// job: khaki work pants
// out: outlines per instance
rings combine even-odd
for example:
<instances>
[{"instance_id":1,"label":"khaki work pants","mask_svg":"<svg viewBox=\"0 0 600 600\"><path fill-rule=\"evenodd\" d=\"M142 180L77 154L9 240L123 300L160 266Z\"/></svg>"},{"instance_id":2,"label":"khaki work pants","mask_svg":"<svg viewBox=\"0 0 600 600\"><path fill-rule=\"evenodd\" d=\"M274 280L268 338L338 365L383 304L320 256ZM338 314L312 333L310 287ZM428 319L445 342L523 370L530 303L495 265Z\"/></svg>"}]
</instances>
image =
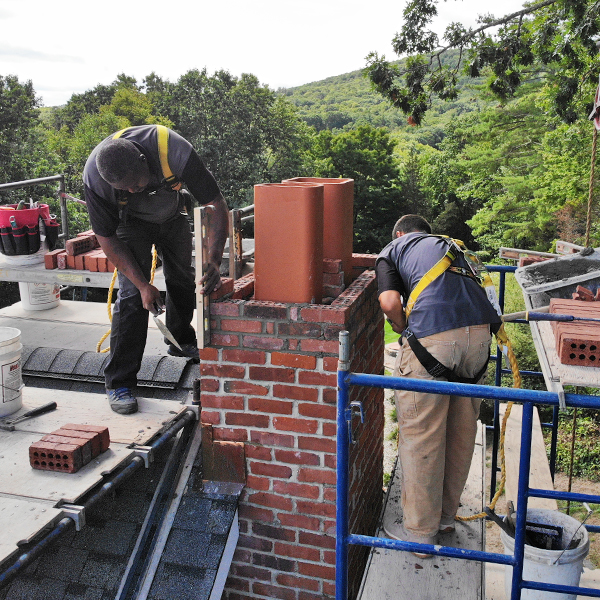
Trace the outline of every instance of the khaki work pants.
<instances>
[{"instance_id":1,"label":"khaki work pants","mask_svg":"<svg viewBox=\"0 0 600 600\"><path fill-rule=\"evenodd\" d=\"M406 530L414 535L426 537L437 535L441 523L445 526L453 523L471 464L481 399L397 390L395 395L399 429L399 456L403 472L402 491L403 523ZM486 362L491 341L490 326L486 324L450 330L420 339L421 344L443 364L463 377L474 377ZM396 360L394 376L434 380L419 362L406 340L402 338L402 344Z\"/></svg>"}]
</instances>

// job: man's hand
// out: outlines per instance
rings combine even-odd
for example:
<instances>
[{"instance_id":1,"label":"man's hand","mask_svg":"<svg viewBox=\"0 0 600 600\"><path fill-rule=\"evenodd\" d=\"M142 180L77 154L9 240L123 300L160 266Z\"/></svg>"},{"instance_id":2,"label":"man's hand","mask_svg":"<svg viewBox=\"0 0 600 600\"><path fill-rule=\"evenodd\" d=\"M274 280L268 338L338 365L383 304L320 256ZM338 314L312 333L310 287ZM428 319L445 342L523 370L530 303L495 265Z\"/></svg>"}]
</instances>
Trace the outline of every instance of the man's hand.
<instances>
[{"instance_id":1,"label":"man's hand","mask_svg":"<svg viewBox=\"0 0 600 600\"><path fill-rule=\"evenodd\" d=\"M219 289L222 285L221 280L219 266L215 263L209 261L204 276L200 279L199 284L203 286L201 290L200 290L202 294L209 294Z\"/></svg>"},{"instance_id":2,"label":"man's hand","mask_svg":"<svg viewBox=\"0 0 600 600\"><path fill-rule=\"evenodd\" d=\"M154 314L156 313L156 310L162 308L164 304L159 291L156 287L150 284L146 284L148 285L139 290L141 295L143 305L145 309Z\"/></svg>"}]
</instances>

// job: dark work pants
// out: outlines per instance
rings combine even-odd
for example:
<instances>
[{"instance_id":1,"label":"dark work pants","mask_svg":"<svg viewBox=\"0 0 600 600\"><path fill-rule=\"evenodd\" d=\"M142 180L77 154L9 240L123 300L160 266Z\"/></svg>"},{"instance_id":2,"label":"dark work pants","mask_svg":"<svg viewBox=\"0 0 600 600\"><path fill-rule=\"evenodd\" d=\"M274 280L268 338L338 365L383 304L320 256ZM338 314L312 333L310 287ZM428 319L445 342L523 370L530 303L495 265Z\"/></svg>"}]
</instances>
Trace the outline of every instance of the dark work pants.
<instances>
[{"instance_id":1,"label":"dark work pants","mask_svg":"<svg viewBox=\"0 0 600 600\"><path fill-rule=\"evenodd\" d=\"M166 285L166 326L180 344L195 343L196 335L191 323L195 307L195 274L192 265L192 236L188 222L183 215L179 215L165 224L154 224L130 218L118 228L117 235L130 249L149 282L152 263L151 249L154 244L161 259ZM135 387L146 343L148 326L148 312L143 307L140 292L126 277L119 273L119 290L113 310L110 343L110 357L104 371L106 388L113 389L124 387Z\"/></svg>"}]
</instances>

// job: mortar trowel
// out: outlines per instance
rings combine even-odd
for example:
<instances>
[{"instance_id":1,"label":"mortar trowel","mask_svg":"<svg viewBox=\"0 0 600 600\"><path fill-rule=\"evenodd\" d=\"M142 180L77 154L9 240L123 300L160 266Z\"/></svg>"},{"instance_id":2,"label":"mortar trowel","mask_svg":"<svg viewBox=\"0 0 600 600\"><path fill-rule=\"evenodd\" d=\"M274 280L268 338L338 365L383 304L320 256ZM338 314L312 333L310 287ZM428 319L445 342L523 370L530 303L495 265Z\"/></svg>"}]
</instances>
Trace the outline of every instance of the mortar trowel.
<instances>
[{"instance_id":1,"label":"mortar trowel","mask_svg":"<svg viewBox=\"0 0 600 600\"><path fill-rule=\"evenodd\" d=\"M154 310L152 311L153 319L157 327L162 334L167 340L181 351L183 350L180 345L176 340L173 335L166 326L158 317L164 312L164 306L158 306L157 303L154 303Z\"/></svg>"}]
</instances>

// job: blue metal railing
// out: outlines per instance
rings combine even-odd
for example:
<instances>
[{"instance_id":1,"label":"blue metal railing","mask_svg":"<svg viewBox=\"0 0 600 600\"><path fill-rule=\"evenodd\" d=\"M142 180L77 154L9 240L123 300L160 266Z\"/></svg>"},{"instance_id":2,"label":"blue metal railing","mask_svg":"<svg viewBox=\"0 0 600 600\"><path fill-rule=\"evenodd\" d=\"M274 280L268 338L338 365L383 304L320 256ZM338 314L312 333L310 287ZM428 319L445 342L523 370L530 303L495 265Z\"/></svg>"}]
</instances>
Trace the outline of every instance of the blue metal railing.
<instances>
[{"instance_id":1,"label":"blue metal railing","mask_svg":"<svg viewBox=\"0 0 600 600\"><path fill-rule=\"evenodd\" d=\"M558 394L544 391L500 387L501 363L500 357L496 356L496 386L488 386L354 373L349 372L350 365L349 332L341 332L340 337L340 352L338 370L337 427L337 490L336 513L336 600L347 600L348 590L348 548L352 545L408 551L509 565L513 567L511 600L520 600L522 588L588 596L600 597L600 590L523 580L523 571L527 501L529 497L549 498L580 502L600 503L600 496L530 488L529 481L534 404L554 407L554 443L551 457L554 461L559 401ZM495 429L499 401L522 402L523 406L515 535L514 556L442 546L436 546L349 533L349 457L350 429L354 407L349 402L349 386L363 386L491 399L495 401ZM600 409L600 397L591 395L565 394L566 405L570 407ZM504 279L501 275L500 298L502 304L504 297ZM514 271L515 267L502 267L494 269L506 272ZM599 526L585 526L590 531L600 531ZM495 475L496 463L492 464L492 474ZM498 448L495 442L494 457Z\"/></svg>"}]
</instances>

